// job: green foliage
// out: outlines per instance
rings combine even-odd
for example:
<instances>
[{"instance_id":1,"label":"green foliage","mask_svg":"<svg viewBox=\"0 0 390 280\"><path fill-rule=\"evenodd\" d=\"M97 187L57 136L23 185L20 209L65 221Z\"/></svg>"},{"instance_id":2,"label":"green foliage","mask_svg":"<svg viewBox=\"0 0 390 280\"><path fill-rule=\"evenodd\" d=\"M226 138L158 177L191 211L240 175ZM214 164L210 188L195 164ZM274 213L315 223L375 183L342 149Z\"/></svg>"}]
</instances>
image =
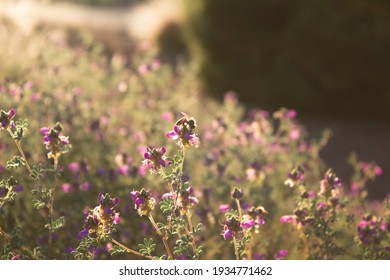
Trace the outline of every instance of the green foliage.
<instances>
[{"instance_id":1,"label":"green foliage","mask_svg":"<svg viewBox=\"0 0 390 280\"><path fill-rule=\"evenodd\" d=\"M32 36L21 36L10 27L2 27L0 34L0 103L3 109L15 108L14 142L22 146L25 156L20 155L19 147L10 141L7 131L0 130L2 159L12 158L0 172L0 228L6 235L0 235L0 255L3 260L19 256L23 259L96 259L139 258L113 242L114 237L130 248L140 247L141 255L164 259L169 258L166 247L172 248L173 258L235 259L234 247L223 236L224 219L235 219L242 222L235 200L231 201L231 188L238 185L245 192L241 202L242 216L249 215L248 209L261 205L269 212L264 217L265 223L237 235L239 258L247 257L248 251L275 260L278 250L289 250L288 259L317 258L388 258L383 249L389 238L386 231L378 244L363 244L356 230L363 216L370 212L381 222L390 220L386 204L372 203L366 199L366 183L380 175L377 166L371 161L364 170L357 157L350 160L355 172L351 178L342 178L344 182L338 206L333 208L330 201L307 197L312 193L317 194L327 167L319 154L329 138L327 133L318 139L311 138L290 110L283 108L273 114L257 109L249 112L232 95L220 104L202 95L193 63L180 63L174 67L162 65L143 74L136 70L142 64L151 64L155 58L155 53L136 53L127 62L119 53L107 57L98 45L87 36L74 48L60 30L43 29ZM72 144L72 150L58 160L58 168L54 171L54 159L47 157L47 150L39 131L42 126L49 126L59 120ZM102 214L96 206L99 193L109 193L119 197L120 224L115 224L107 216L101 231L91 228L83 228L84 212ZM201 145L196 149L183 149L165 135L181 116L180 111L195 117ZM150 211L155 221L155 225L145 216L139 217L128 193L141 188L149 188L159 206ZM157 147L166 146L169 165L153 174L148 173L142 164L146 147ZM279 222L282 215L295 215L306 208L309 213L305 226L301 228ZM291 188L284 184L289 174L298 165L304 170L305 184ZM187 210L181 203L191 186L198 201ZM25 188L17 194L14 184L7 179L12 175L19 180L17 184ZM56 237L48 251L48 228ZM324 213L318 208L317 202L327 202L329 207ZM161 199L161 195L175 191L176 197ZM346 186L357 182L357 190L354 194ZM75 238L82 228L86 234L79 242ZM308 243L308 255L304 250L304 237ZM66 252L65 248L77 248L72 254ZM218 208L222 205L230 210L224 213Z\"/></svg>"},{"instance_id":2,"label":"green foliage","mask_svg":"<svg viewBox=\"0 0 390 280\"><path fill-rule=\"evenodd\" d=\"M6 162L6 168L9 169L16 169L20 168L25 165L23 158L19 156L14 156L12 159Z\"/></svg>"},{"instance_id":3,"label":"green foliage","mask_svg":"<svg viewBox=\"0 0 390 280\"><path fill-rule=\"evenodd\" d=\"M49 223L45 225L45 228L51 228L53 232L65 226L65 218L66 217L62 216L58 218L53 221L52 222L51 224Z\"/></svg>"},{"instance_id":4,"label":"green foliage","mask_svg":"<svg viewBox=\"0 0 390 280\"><path fill-rule=\"evenodd\" d=\"M144 255L148 256L152 256L152 254L155 250L156 249L156 245L151 237L150 239L144 238L144 242L142 245L142 243L138 245L140 247L139 252L143 254Z\"/></svg>"},{"instance_id":5,"label":"green foliage","mask_svg":"<svg viewBox=\"0 0 390 280\"><path fill-rule=\"evenodd\" d=\"M23 138L28 127L28 124L26 119L22 120L19 120L15 122L15 124L16 130L14 134L14 138L19 141Z\"/></svg>"},{"instance_id":6,"label":"green foliage","mask_svg":"<svg viewBox=\"0 0 390 280\"><path fill-rule=\"evenodd\" d=\"M295 108L304 114L348 117L354 119L364 119L371 118L381 121L389 118L389 80L386 75L390 59L387 54L390 44L389 34L390 26L388 18L390 11L389 1L307 1L303 0L290 2L249 0L245 2L220 0L201 0L199 1L187 1L188 20L190 43L200 63L200 73L205 89L213 95L221 99L224 92L233 90L239 93L243 101L250 105L265 106L276 109L282 106ZM354 106L346 106L350 101L353 94Z\"/></svg>"}]
</instances>

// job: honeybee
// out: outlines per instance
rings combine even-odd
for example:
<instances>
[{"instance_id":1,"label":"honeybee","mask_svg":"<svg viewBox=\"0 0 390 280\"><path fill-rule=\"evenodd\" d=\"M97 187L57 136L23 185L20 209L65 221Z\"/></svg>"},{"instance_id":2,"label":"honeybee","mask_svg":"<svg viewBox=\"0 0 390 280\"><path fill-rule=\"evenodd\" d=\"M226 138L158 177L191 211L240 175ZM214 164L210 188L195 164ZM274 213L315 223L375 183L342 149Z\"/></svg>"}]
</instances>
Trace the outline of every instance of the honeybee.
<instances>
[{"instance_id":1,"label":"honeybee","mask_svg":"<svg viewBox=\"0 0 390 280\"><path fill-rule=\"evenodd\" d=\"M176 123L175 125L178 126L182 126L184 125L189 126L190 129L195 129L196 127L196 122L194 118L187 115L186 113L182 112L180 113L185 117L180 118Z\"/></svg>"}]
</instances>

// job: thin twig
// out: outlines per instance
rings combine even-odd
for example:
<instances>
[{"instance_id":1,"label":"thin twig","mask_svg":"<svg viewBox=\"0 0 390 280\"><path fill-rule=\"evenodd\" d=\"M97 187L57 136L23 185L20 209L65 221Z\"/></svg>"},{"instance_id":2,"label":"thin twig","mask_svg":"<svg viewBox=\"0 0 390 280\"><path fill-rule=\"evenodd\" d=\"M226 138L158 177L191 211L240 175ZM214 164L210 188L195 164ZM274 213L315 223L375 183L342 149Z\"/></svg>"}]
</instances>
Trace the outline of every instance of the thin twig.
<instances>
[{"instance_id":1,"label":"thin twig","mask_svg":"<svg viewBox=\"0 0 390 280\"><path fill-rule=\"evenodd\" d=\"M161 237L167 252L170 259L173 260L173 256L170 249L168 244L167 241L166 235L164 236L161 231L158 227L154 220L153 216L150 214L149 213L148 217L150 221L155 229L158 235Z\"/></svg>"},{"instance_id":2,"label":"thin twig","mask_svg":"<svg viewBox=\"0 0 390 280\"><path fill-rule=\"evenodd\" d=\"M135 255L149 259L154 260L155 258L151 256L144 255L139 252L129 248L121 243L114 239L111 239L112 242L120 247L124 249L129 253L135 254Z\"/></svg>"}]
</instances>

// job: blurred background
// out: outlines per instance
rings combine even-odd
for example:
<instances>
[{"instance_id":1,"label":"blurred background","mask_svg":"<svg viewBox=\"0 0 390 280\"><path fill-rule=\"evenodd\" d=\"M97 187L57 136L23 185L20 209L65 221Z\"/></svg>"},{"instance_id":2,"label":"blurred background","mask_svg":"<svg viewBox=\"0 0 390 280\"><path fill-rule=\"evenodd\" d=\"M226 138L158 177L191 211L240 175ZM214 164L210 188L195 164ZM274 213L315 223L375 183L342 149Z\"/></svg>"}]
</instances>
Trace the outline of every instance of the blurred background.
<instances>
[{"instance_id":1,"label":"blurred background","mask_svg":"<svg viewBox=\"0 0 390 280\"><path fill-rule=\"evenodd\" d=\"M119 52L131 56L135 49L146 42L158 46L160 59L174 64L179 60L191 59L198 63L198 76L204 92L220 101L227 91L238 92L240 101L249 108L257 107L268 110L274 110L283 107L297 109L300 120L314 137L325 128L330 128L334 135L323 152L323 158L342 176L351 171L345 161L351 151L356 151L363 160L374 160L384 171L382 176L372 183L373 197L383 196L390 188L390 2L385 0L348 0L274 1L252 0L243 1L233 0L156 0L60 0L0 0L0 14L3 19L19 26L22 31L27 33L44 25L53 26L59 25L70 30L70 37L80 29L89 31L107 47L107 56Z\"/></svg>"}]
</instances>

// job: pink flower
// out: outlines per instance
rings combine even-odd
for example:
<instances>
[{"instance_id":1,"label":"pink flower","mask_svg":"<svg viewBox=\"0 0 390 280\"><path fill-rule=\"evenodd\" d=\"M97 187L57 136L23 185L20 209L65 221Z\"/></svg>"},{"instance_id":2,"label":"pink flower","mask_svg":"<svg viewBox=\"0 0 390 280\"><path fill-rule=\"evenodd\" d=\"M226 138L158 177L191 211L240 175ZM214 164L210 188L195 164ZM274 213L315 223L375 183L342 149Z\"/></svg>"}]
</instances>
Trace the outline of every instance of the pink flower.
<instances>
[{"instance_id":1,"label":"pink flower","mask_svg":"<svg viewBox=\"0 0 390 280\"><path fill-rule=\"evenodd\" d=\"M377 166L374 168L374 171L375 175L380 176L383 174L383 171L381 167Z\"/></svg>"},{"instance_id":2,"label":"pink flower","mask_svg":"<svg viewBox=\"0 0 390 280\"><path fill-rule=\"evenodd\" d=\"M289 253L288 250L281 250L277 252L275 256L275 258L281 260L285 259L285 258L288 254Z\"/></svg>"},{"instance_id":3,"label":"pink flower","mask_svg":"<svg viewBox=\"0 0 390 280\"><path fill-rule=\"evenodd\" d=\"M245 229L247 229L253 227L255 225L255 221L252 219L250 220L243 220L241 223L241 227Z\"/></svg>"},{"instance_id":4,"label":"pink flower","mask_svg":"<svg viewBox=\"0 0 390 280\"><path fill-rule=\"evenodd\" d=\"M156 59L154 59L151 64L151 68L154 70L156 70L160 69L161 65L161 64L160 60Z\"/></svg>"},{"instance_id":5,"label":"pink flower","mask_svg":"<svg viewBox=\"0 0 390 280\"><path fill-rule=\"evenodd\" d=\"M280 218L280 222L285 223L296 223L297 221L296 216L294 215L285 215Z\"/></svg>"},{"instance_id":6,"label":"pink flower","mask_svg":"<svg viewBox=\"0 0 390 280\"><path fill-rule=\"evenodd\" d=\"M162 147L158 149L154 148L147 148L147 152L144 153L144 156L145 160L143 161L143 165L144 165L153 173L157 172L160 168L168 166L170 163L166 158L164 155L166 151L166 149L163 145Z\"/></svg>"},{"instance_id":7,"label":"pink flower","mask_svg":"<svg viewBox=\"0 0 390 280\"><path fill-rule=\"evenodd\" d=\"M72 189L72 185L68 183L63 183L61 187L64 193L69 193Z\"/></svg>"},{"instance_id":8,"label":"pink flower","mask_svg":"<svg viewBox=\"0 0 390 280\"><path fill-rule=\"evenodd\" d=\"M230 209L230 205L228 204L222 204L224 205L220 205L218 209L219 209L219 212L226 212Z\"/></svg>"},{"instance_id":9,"label":"pink flower","mask_svg":"<svg viewBox=\"0 0 390 280\"><path fill-rule=\"evenodd\" d=\"M141 64L138 68L138 72L141 74L147 74L145 73L149 72L149 68L148 65L144 64Z\"/></svg>"},{"instance_id":10,"label":"pink flower","mask_svg":"<svg viewBox=\"0 0 390 280\"><path fill-rule=\"evenodd\" d=\"M77 162L72 162L68 164L68 169L72 171L74 173L78 173L80 170L80 164Z\"/></svg>"},{"instance_id":11,"label":"pink flower","mask_svg":"<svg viewBox=\"0 0 390 280\"><path fill-rule=\"evenodd\" d=\"M286 118L288 119L292 119L296 117L297 116L297 112L294 110L288 110L286 113Z\"/></svg>"},{"instance_id":12,"label":"pink flower","mask_svg":"<svg viewBox=\"0 0 390 280\"><path fill-rule=\"evenodd\" d=\"M164 112L161 114L161 118L166 121L173 121L174 119L173 113L169 112Z\"/></svg>"}]
</instances>

